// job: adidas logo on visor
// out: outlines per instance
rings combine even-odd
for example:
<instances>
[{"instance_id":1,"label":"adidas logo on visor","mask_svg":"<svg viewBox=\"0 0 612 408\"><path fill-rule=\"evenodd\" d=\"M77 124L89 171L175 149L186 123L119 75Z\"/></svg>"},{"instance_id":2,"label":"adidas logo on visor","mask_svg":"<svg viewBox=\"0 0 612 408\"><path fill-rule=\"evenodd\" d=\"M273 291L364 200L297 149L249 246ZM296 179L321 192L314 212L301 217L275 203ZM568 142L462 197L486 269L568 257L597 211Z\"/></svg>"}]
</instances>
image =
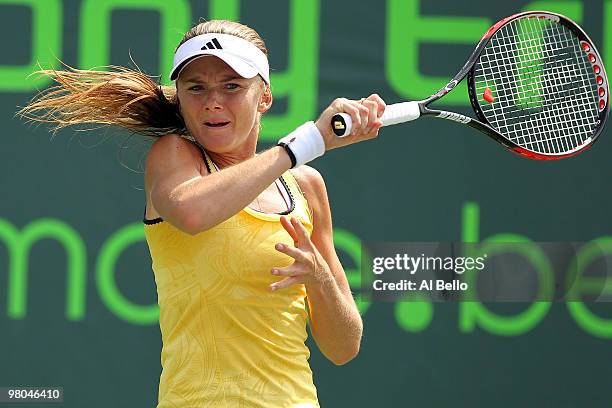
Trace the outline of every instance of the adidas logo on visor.
<instances>
[{"instance_id":1,"label":"adidas logo on visor","mask_svg":"<svg viewBox=\"0 0 612 408\"><path fill-rule=\"evenodd\" d=\"M212 34L208 33L193 37L179 46L175 53L173 60L173 67L170 73L170 80L175 81L183 68L197 57L204 55L217 55L237 72L247 75L250 78L258 74L269 84L269 67L267 58L264 52L255 45L248 41L232 35L217 33Z\"/></svg>"},{"instance_id":2,"label":"adidas logo on visor","mask_svg":"<svg viewBox=\"0 0 612 408\"><path fill-rule=\"evenodd\" d=\"M222 49L224 49L223 48L215 37L213 39L204 45L201 49L202 50Z\"/></svg>"}]
</instances>

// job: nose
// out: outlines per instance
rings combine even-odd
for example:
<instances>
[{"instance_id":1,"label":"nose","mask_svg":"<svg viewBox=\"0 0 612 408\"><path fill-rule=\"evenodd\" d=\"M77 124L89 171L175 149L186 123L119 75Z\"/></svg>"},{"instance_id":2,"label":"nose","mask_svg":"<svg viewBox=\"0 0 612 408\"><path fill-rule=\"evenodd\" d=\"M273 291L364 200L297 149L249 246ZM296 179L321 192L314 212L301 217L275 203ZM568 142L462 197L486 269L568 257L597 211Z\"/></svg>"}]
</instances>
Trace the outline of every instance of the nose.
<instances>
[{"instance_id":1,"label":"nose","mask_svg":"<svg viewBox=\"0 0 612 408\"><path fill-rule=\"evenodd\" d=\"M215 88L214 88L205 93L204 100L204 106L206 110L218 110L223 109L223 96L221 92Z\"/></svg>"}]
</instances>

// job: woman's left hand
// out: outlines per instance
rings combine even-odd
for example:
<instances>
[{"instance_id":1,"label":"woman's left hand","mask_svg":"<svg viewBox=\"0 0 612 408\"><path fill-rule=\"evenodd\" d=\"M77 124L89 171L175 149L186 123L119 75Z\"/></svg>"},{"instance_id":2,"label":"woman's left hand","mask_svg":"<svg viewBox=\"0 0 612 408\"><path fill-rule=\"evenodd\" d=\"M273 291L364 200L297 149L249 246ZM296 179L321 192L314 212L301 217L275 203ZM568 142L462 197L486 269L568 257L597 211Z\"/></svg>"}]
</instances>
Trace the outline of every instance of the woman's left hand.
<instances>
[{"instance_id":1,"label":"woman's left hand","mask_svg":"<svg viewBox=\"0 0 612 408\"><path fill-rule=\"evenodd\" d=\"M275 244L275 249L293 258L294 262L289 266L282 268L273 268L271 274L277 276L285 276L286 278L274 283L269 286L272 291L285 288L293 284L318 285L325 281L333 278L329 266L310 239L308 232L299 220L293 217L289 220L286 216L281 216L281 224L290 235L294 241L295 247L291 247L281 243Z\"/></svg>"}]
</instances>

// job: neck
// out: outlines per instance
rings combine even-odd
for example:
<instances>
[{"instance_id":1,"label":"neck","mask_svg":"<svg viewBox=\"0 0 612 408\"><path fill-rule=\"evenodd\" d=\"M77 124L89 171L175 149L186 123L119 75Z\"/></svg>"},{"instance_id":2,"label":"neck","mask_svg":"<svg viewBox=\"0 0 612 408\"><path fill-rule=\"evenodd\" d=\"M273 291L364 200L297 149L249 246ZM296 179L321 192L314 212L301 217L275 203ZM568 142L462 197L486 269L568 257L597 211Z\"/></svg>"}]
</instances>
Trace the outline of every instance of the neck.
<instances>
[{"instance_id":1,"label":"neck","mask_svg":"<svg viewBox=\"0 0 612 408\"><path fill-rule=\"evenodd\" d=\"M257 126L252 130L250 135L244 143L231 151L221 153L217 152L207 151L212 161L221 169L232 166L247 160L253 157L255 157L258 137L258 131L259 127Z\"/></svg>"},{"instance_id":2,"label":"neck","mask_svg":"<svg viewBox=\"0 0 612 408\"><path fill-rule=\"evenodd\" d=\"M245 153L247 154L230 152L226 153L218 153L207 151L212 161L221 169L232 166L247 160L255 156L255 149L250 153Z\"/></svg>"}]
</instances>

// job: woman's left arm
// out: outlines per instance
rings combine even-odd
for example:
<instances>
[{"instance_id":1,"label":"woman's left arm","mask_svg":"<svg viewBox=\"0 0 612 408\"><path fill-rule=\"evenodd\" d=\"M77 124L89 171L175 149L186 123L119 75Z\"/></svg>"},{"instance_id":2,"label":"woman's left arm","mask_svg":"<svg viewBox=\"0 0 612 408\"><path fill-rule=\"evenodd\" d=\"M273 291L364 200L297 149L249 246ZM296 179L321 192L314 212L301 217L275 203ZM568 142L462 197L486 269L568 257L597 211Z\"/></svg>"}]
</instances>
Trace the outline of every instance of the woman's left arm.
<instances>
[{"instance_id":1,"label":"woman's left arm","mask_svg":"<svg viewBox=\"0 0 612 408\"><path fill-rule=\"evenodd\" d=\"M277 244L276 249L294 258L295 262L291 266L284 268L274 268L273 274L287 277L271 286L274 291L295 284L303 283L306 289L310 315L311 332L321 352L335 364L342 365L353 359L359 351L363 327L362 320L352 295L345 273L334 248L331 214L325 184L319 172L307 166L300 166L299 170L294 173L311 206L313 215L313 231L310 237L304 226L297 220L284 217L280 220L285 228L289 232L296 244L293 248Z\"/></svg>"}]
</instances>

